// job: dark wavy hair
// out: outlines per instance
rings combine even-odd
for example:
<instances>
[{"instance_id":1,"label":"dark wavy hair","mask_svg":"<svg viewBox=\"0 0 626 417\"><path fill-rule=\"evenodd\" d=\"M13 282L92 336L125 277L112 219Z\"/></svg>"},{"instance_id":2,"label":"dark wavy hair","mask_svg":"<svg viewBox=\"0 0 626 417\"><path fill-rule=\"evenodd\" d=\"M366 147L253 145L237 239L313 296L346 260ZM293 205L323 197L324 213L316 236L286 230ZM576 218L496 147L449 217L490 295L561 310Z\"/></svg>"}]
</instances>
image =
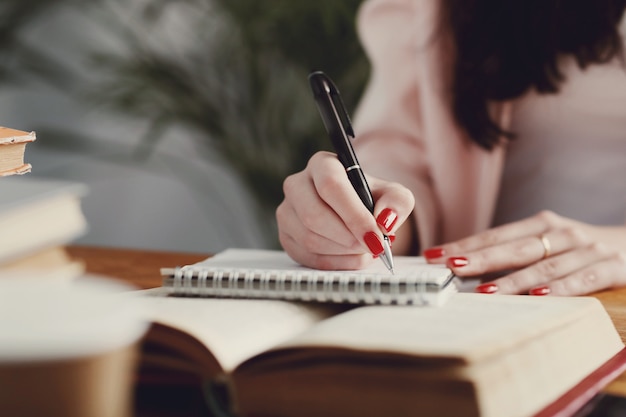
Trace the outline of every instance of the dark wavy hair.
<instances>
[{"instance_id":1,"label":"dark wavy hair","mask_svg":"<svg viewBox=\"0 0 626 417\"><path fill-rule=\"evenodd\" d=\"M492 149L503 136L509 138L514 137L514 132L506 132L489 116L488 107L489 101L503 101L518 97L531 89L544 93L557 93L564 77L558 66L558 57L568 54L574 56L581 69L596 63L604 63L620 55L623 59L622 43L618 27L626 5L626 0L443 0L442 24L451 29L456 58L453 69L453 84L452 88L453 112L457 123L466 130L470 138L485 149Z\"/></svg>"}]
</instances>

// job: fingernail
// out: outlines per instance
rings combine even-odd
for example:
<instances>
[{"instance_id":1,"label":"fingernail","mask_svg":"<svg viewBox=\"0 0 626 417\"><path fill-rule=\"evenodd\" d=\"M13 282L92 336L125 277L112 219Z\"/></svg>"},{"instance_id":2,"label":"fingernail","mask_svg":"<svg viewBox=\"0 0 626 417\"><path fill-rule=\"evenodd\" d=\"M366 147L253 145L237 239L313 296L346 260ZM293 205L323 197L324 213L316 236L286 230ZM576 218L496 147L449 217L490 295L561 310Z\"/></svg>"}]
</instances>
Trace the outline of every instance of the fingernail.
<instances>
[{"instance_id":1,"label":"fingernail","mask_svg":"<svg viewBox=\"0 0 626 417\"><path fill-rule=\"evenodd\" d=\"M467 258L463 257L450 257L447 261L446 265L450 268L457 267L463 267L469 264L469 260Z\"/></svg>"},{"instance_id":2,"label":"fingernail","mask_svg":"<svg viewBox=\"0 0 626 417\"><path fill-rule=\"evenodd\" d=\"M396 237L395 235L389 235L387 236L389 239L390 243L393 243L395 241Z\"/></svg>"},{"instance_id":3,"label":"fingernail","mask_svg":"<svg viewBox=\"0 0 626 417\"><path fill-rule=\"evenodd\" d=\"M384 208L381 212L376 219L377 223L381 226L388 232L390 232L397 221L398 217L396 213L392 210L388 208Z\"/></svg>"},{"instance_id":4,"label":"fingernail","mask_svg":"<svg viewBox=\"0 0 626 417\"><path fill-rule=\"evenodd\" d=\"M547 286L540 286L542 287L537 287L530 290L529 291L529 295L538 296L542 296L549 295L551 291L549 287Z\"/></svg>"},{"instance_id":5,"label":"fingernail","mask_svg":"<svg viewBox=\"0 0 626 417\"><path fill-rule=\"evenodd\" d=\"M375 256L380 255L384 250L382 243L378 236L375 232L367 232L364 236L364 240L371 253Z\"/></svg>"},{"instance_id":6,"label":"fingernail","mask_svg":"<svg viewBox=\"0 0 626 417\"><path fill-rule=\"evenodd\" d=\"M431 248L424 250L423 254L426 258L430 259L434 259L442 257L445 255L445 250L442 248L434 247L436 248Z\"/></svg>"},{"instance_id":7,"label":"fingernail","mask_svg":"<svg viewBox=\"0 0 626 417\"><path fill-rule=\"evenodd\" d=\"M475 288L475 292L479 293L488 294L492 294L498 291L498 286L494 283L485 283L479 285Z\"/></svg>"}]
</instances>

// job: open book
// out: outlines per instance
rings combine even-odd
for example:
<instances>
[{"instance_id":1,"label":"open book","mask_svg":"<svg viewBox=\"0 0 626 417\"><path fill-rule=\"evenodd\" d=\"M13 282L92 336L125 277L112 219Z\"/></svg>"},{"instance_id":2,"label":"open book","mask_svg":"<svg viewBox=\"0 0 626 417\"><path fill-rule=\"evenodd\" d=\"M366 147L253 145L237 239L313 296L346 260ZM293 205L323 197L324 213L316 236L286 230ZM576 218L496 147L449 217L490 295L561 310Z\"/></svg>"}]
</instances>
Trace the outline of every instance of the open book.
<instances>
[{"instance_id":1,"label":"open book","mask_svg":"<svg viewBox=\"0 0 626 417\"><path fill-rule=\"evenodd\" d=\"M251 416L411 416L416 415L450 417L466 416L501 417L546 416L570 407L570 415L596 392L624 369L624 346L608 315L599 301L592 297L563 298L456 293L440 308L378 305L352 307L336 304L301 303L285 301L170 297L165 289L158 288L132 294L147 310L153 325L144 343L141 370L152 381L168 381L186 375L195 375L208 384L207 395L216 415Z\"/></svg>"},{"instance_id":2,"label":"open book","mask_svg":"<svg viewBox=\"0 0 626 417\"><path fill-rule=\"evenodd\" d=\"M365 269L356 271L328 271L311 269L298 265L283 251L232 248L222 252L201 262L179 268L162 268L161 273L164 278L163 286L173 295L249 298L272 298L292 300L360 304L390 304L441 305L456 291L455 278L450 269L444 266L427 264L422 257L395 257L395 274L391 274L379 261Z\"/></svg>"}]
</instances>

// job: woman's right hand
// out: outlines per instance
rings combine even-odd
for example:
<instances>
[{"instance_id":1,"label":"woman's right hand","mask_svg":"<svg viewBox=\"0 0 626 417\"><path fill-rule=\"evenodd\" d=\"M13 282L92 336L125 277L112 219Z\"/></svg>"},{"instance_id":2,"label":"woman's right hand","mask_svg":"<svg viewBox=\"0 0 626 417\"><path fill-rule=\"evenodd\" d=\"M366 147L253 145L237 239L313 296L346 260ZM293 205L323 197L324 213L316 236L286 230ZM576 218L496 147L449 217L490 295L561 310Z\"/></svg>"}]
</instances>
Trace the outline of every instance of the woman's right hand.
<instances>
[{"instance_id":1,"label":"woman's right hand","mask_svg":"<svg viewBox=\"0 0 626 417\"><path fill-rule=\"evenodd\" d=\"M363 204L349 181L344 168L335 155L329 152L319 152L311 157L305 169L286 178L283 185L284 199L276 211L280 242L284 249L295 261L312 268L332 270L361 269L367 265L382 252L383 233L394 236L402 224L406 221L414 207L414 198L411 192L400 184L367 177L375 202L374 217ZM393 246L395 253L402 253L409 239L399 234Z\"/></svg>"}]
</instances>

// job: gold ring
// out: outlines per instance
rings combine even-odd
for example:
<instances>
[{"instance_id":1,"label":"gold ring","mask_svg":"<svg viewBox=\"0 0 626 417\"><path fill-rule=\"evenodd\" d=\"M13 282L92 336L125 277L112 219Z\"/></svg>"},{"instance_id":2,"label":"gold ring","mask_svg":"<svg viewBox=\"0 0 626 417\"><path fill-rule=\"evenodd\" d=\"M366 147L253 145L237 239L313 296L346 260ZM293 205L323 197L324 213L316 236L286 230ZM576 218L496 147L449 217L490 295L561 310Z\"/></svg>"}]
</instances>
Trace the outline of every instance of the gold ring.
<instances>
[{"instance_id":1,"label":"gold ring","mask_svg":"<svg viewBox=\"0 0 626 417\"><path fill-rule=\"evenodd\" d=\"M544 249L544 253L542 259L544 259L550 256L551 252L551 245L546 235L547 234L541 234L539 237L541 243Z\"/></svg>"}]
</instances>

